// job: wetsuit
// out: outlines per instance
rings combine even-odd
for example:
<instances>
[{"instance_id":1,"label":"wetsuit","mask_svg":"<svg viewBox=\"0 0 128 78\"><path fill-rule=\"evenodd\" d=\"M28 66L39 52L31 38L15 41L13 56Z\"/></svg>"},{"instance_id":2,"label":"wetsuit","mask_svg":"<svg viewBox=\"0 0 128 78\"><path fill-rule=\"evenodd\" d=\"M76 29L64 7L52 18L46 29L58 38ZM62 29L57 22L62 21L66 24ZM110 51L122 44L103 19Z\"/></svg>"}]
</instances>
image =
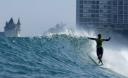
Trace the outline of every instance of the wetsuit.
<instances>
[{"instance_id":1,"label":"wetsuit","mask_svg":"<svg viewBox=\"0 0 128 78\"><path fill-rule=\"evenodd\" d=\"M96 45L97 49L96 51L97 51L98 60L99 59L101 63L103 61L101 60L103 55L103 51L102 42L105 40L101 39L96 39L97 47Z\"/></svg>"}]
</instances>

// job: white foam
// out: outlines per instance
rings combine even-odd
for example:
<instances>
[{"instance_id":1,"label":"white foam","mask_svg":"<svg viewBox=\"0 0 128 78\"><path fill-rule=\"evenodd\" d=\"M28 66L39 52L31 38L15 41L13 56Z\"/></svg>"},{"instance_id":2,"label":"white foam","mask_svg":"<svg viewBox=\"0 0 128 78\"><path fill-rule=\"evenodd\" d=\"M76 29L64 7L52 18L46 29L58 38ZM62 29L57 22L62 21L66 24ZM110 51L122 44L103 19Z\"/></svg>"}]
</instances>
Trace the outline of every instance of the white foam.
<instances>
[{"instance_id":1,"label":"white foam","mask_svg":"<svg viewBox=\"0 0 128 78\"><path fill-rule=\"evenodd\" d=\"M49 32L48 32L43 35L51 36L55 34L61 35L62 34L71 35L69 36L78 37L93 37L94 36L94 32L93 31L89 32L87 32L83 30L78 30L75 28L66 28L61 32L54 32L56 33L51 32L53 33ZM58 28L58 30L59 30L59 29Z\"/></svg>"},{"instance_id":2,"label":"white foam","mask_svg":"<svg viewBox=\"0 0 128 78\"><path fill-rule=\"evenodd\" d=\"M128 50L119 49L121 50L117 49L119 50L108 48L106 48L104 52L104 57L103 58L105 63L105 67L108 68L109 68L115 71L116 72L126 76L128 76L128 68L127 70L128 62L128 56L127 58L128 54L128 52L127 54Z\"/></svg>"}]
</instances>

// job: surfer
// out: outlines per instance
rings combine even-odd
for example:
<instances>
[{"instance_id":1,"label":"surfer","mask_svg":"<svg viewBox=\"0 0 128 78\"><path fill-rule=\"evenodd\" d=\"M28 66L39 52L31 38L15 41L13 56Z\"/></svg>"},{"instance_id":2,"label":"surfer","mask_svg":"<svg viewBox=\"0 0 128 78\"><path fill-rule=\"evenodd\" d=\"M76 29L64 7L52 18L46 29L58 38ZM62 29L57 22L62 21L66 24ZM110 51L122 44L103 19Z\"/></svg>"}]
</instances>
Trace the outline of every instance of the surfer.
<instances>
[{"instance_id":1,"label":"surfer","mask_svg":"<svg viewBox=\"0 0 128 78\"><path fill-rule=\"evenodd\" d=\"M97 45L96 44L97 51L96 49L98 59L99 61L99 65L101 63L103 66L102 58L103 54L103 50L102 43L104 41L108 41L112 38L109 37L108 39L102 39L102 38L101 34L98 34L98 38L89 38L88 36L88 39L95 40Z\"/></svg>"}]
</instances>

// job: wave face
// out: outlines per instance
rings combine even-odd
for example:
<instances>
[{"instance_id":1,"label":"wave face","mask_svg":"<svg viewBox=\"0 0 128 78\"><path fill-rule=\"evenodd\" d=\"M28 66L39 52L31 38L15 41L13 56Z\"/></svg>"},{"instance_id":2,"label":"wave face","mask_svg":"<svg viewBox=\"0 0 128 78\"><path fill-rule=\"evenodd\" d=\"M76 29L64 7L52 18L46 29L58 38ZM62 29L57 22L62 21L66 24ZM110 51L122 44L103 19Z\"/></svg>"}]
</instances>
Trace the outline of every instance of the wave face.
<instances>
[{"instance_id":1,"label":"wave face","mask_svg":"<svg viewBox=\"0 0 128 78\"><path fill-rule=\"evenodd\" d=\"M63 34L61 35L53 35L49 37L48 36L36 37L30 38L26 37L18 38L0 38L0 78L126 78L108 69L97 66L91 61L87 55L91 50L91 47L89 41L85 38L87 37L75 37L68 35Z\"/></svg>"}]
</instances>

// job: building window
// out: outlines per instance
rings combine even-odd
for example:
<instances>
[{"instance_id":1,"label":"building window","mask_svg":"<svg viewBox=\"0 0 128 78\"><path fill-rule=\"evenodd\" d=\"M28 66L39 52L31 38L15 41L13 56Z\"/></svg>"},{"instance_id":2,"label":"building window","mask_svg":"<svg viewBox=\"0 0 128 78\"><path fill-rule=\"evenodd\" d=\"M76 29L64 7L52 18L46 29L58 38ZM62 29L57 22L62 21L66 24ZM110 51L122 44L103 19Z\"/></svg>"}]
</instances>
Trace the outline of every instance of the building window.
<instances>
[{"instance_id":1,"label":"building window","mask_svg":"<svg viewBox=\"0 0 128 78\"><path fill-rule=\"evenodd\" d=\"M124 0L124 5L128 5L128 0Z\"/></svg>"},{"instance_id":2,"label":"building window","mask_svg":"<svg viewBox=\"0 0 128 78\"><path fill-rule=\"evenodd\" d=\"M124 20L124 24L128 24L128 19L126 20Z\"/></svg>"},{"instance_id":3,"label":"building window","mask_svg":"<svg viewBox=\"0 0 128 78\"><path fill-rule=\"evenodd\" d=\"M128 20L128 15L124 15L124 20Z\"/></svg>"},{"instance_id":4,"label":"building window","mask_svg":"<svg viewBox=\"0 0 128 78\"><path fill-rule=\"evenodd\" d=\"M124 9L124 11L127 11L128 9L128 5L126 6L125 4Z\"/></svg>"},{"instance_id":5,"label":"building window","mask_svg":"<svg viewBox=\"0 0 128 78\"><path fill-rule=\"evenodd\" d=\"M123 20L122 19L118 19L118 24L123 24Z\"/></svg>"},{"instance_id":6,"label":"building window","mask_svg":"<svg viewBox=\"0 0 128 78\"><path fill-rule=\"evenodd\" d=\"M80 5L80 8L83 8L83 5Z\"/></svg>"},{"instance_id":7,"label":"building window","mask_svg":"<svg viewBox=\"0 0 128 78\"><path fill-rule=\"evenodd\" d=\"M99 4L99 1L91 1L87 0L89 1L84 1L84 4Z\"/></svg>"},{"instance_id":8,"label":"building window","mask_svg":"<svg viewBox=\"0 0 128 78\"><path fill-rule=\"evenodd\" d=\"M80 10L80 13L83 13L83 10Z\"/></svg>"},{"instance_id":9,"label":"building window","mask_svg":"<svg viewBox=\"0 0 128 78\"><path fill-rule=\"evenodd\" d=\"M121 20L119 19L123 19L123 15L118 15L118 19Z\"/></svg>"},{"instance_id":10,"label":"building window","mask_svg":"<svg viewBox=\"0 0 128 78\"><path fill-rule=\"evenodd\" d=\"M99 13L99 10L88 10L88 12L93 13Z\"/></svg>"},{"instance_id":11,"label":"building window","mask_svg":"<svg viewBox=\"0 0 128 78\"><path fill-rule=\"evenodd\" d=\"M123 10L123 6L118 6L119 11L120 10Z\"/></svg>"},{"instance_id":12,"label":"building window","mask_svg":"<svg viewBox=\"0 0 128 78\"><path fill-rule=\"evenodd\" d=\"M83 17L83 14L80 14L80 17Z\"/></svg>"},{"instance_id":13,"label":"building window","mask_svg":"<svg viewBox=\"0 0 128 78\"><path fill-rule=\"evenodd\" d=\"M83 4L83 1L80 1L80 4Z\"/></svg>"},{"instance_id":14,"label":"building window","mask_svg":"<svg viewBox=\"0 0 128 78\"><path fill-rule=\"evenodd\" d=\"M117 24L117 18L113 18L112 22L115 24Z\"/></svg>"},{"instance_id":15,"label":"building window","mask_svg":"<svg viewBox=\"0 0 128 78\"><path fill-rule=\"evenodd\" d=\"M99 14L91 14L91 17L96 18L94 17L99 17Z\"/></svg>"},{"instance_id":16,"label":"building window","mask_svg":"<svg viewBox=\"0 0 128 78\"><path fill-rule=\"evenodd\" d=\"M128 10L124 10L124 14L128 14Z\"/></svg>"},{"instance_id":17,"label":"building window","mask_svg":"<svg viewBox=\"0 0 128 78\"><path fill-rule=\"evenodd\" d=\"M123 0L119 1L118 0L118 5L123 5Z\"/></svg>"},{"instance_id":18,"label":"building window","mask_svg":"<svg viewBox=\"0 0 128 78\"><path fill-rule=\"evenodd\" d=\"M117 5L117 0L114 0L113 3L113 5Z\"/></svg>"},{"instance_id":19,"label":"building window","mask_svg":"<svg viewBox=\"0 0 128 78\"><path fill-rule=\"evenodd\" d=\"M92 8L95 9L99 9L99 5L92 5Z\"/></svg>"}]
</instances>

